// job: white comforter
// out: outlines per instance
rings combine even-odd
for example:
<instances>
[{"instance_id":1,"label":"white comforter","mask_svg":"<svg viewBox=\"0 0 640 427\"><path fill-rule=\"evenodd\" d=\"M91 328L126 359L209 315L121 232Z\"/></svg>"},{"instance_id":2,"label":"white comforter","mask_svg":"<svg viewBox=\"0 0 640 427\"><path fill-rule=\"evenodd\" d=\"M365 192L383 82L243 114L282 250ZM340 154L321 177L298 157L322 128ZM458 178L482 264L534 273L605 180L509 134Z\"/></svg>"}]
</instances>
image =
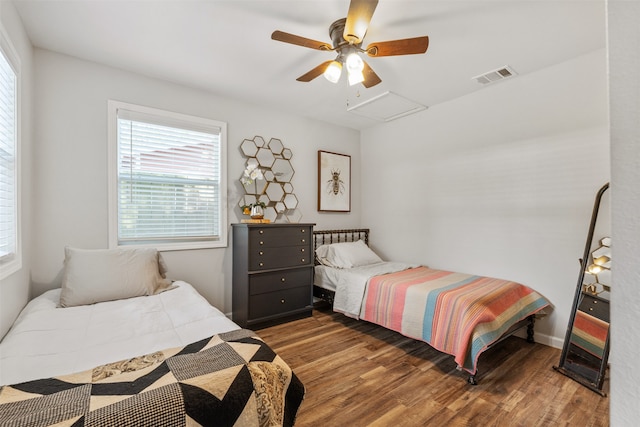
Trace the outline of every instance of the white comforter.
<instances>
[{"instance_id":1,"label":"white comforter","mask_svg":"<svg viewBox=\"0 0 640 427\"><path fill-rule=\"evenodd\" d=\"M218 333L239 329L239 327L206 301L191 285L185 282L175 282L176 288L157 295L133 298L75 307L57 308L61 289L51 290L29 302L0 344L0 385L10 384L82 371L104 364L134 357L167 348L183 346Z\"/></svg>"},{"instance_id":2,"label":"white comforter","mask_svg":"<svg viewBox=\"0 0 640 427\"><path fill-rule=\"evenodd\" d=\"M419 266L419 264L411 264L399 262L384 262L345 269L341 269L324 266L316 266L316 274L324 281L332 283L335 287L335 294L333 307L334 311L340 312L350 317L359 319L363 300L367 284L370 278L376 276L401 271Z\"/></svg>"}]
</instances>

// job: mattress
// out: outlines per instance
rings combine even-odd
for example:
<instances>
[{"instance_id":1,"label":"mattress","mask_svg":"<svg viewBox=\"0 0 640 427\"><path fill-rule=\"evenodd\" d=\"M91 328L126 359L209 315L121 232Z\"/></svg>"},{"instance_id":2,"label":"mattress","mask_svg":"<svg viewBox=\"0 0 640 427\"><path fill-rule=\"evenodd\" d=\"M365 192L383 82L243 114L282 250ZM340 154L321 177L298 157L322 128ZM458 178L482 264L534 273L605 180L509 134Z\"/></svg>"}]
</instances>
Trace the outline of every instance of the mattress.
<instances>
[{"instance_id":1,"label":"mattress","mask_svg":"<svg viewBox=\"0 0 640 427\"><path fill-rule=\"evenodd\" d=\"M401 271L419 266L417 264L384 261L376 263L349 268L337 268L320 265L315 265L314 285L333 291L335 294L333 309L350 317L359 319L363 300L367 284L370 278L377 276Z\"/></svg>"},{"instance_id":2,"label":"mattress","mask_svg":"<svg viewBox=\"0 0 640 427\"><path fill-rule=\"evenodd\" d=\"M157 295L132 298L74 307L57 308L61 289L50 290L29 302L23 310L6 336L0 343L0 385L12 384L42 378L65 375L86 370L101 365L169 348L180 347L213 335L241 329L220 311L212 306L187 282L178 281L175 288Z\"/></svg>"},{"instance_id":3,"label":"mattress","mask_svg":"<svg viewBox=\"0 0 640 427\"><path fill-rule=\"evenodd\" d=\"M319 287L325 289L335 292L337 287L336 285L337 281L336 269L322 265L316 265L314 268L314 285Z\"/></svg>"}]
</instances>

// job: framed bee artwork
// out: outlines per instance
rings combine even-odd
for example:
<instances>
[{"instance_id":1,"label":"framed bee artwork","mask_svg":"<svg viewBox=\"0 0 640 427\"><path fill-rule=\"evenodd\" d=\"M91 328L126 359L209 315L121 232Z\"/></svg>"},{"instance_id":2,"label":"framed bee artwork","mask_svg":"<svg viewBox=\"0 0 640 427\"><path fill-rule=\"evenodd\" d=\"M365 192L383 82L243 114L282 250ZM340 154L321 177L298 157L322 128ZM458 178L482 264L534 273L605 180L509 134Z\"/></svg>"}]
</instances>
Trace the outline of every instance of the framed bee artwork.
<instances>
[{"instance_id":1,"label":"framed bee artwork","mask_svg":"<svg viewBox=\"0 0 640 427\"><path fill-rule=\"evenodd\" d=\"M351 204L351 156L319 150L318 153L318 211L339 212L350 212Z\"/></svg>"}]
</instances>

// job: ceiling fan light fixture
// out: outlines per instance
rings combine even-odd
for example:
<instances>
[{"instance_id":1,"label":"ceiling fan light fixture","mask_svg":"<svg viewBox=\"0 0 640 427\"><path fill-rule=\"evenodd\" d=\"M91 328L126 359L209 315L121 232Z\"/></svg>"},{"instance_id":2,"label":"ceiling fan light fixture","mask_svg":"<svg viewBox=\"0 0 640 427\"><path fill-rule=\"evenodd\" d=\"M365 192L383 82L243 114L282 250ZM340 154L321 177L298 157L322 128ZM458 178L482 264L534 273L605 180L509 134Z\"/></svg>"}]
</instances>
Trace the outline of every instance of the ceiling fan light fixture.
<instances>
[{"instance_id":1,"label":"ceiling fan light fixture","mask_svg":"<svg viewBox=\"0 0 640 427\"><path fill-rule=\"evenodd\" d=\"M348 71L348 77L349 85L352 86L356 84L360 83L364 81L364 75L362 71Z\"/></svg>"},{"instance_id":2,"label":"ceiling fan light fixture","mask_svg":"<svg viewBox=\"0 0 640 427\"><path fill-rule=\"evenodd\" d=\"M362 58L359 54L364 53L371 57L391 56L417 54L425 53L429 44L428 36L376 42L369 45L367 49L362 49L362 44L372 17L379 0L350 0L347 17L338 19L329 26L329 34L332 44L314 40L277 30L273 32L271 38L277 41L293 44L307 48L325 51L335 51L338 55L336 59L323 62L295 80L302 82L309 82L322 74L330 81L334 83L338 82L342 73L341 67L347 67L348 79L350 86L361 82L366 89L378 85L382 80Z\"/></svg>"},{"instance_id":3,"label":"ceiling fan light fixture","mask_svg":"<svg viewBox=\"0 0 640 427\"><path fill-rule=\"evenodd\" d=\"M349 73L355 72L358 73L362 73L364 66L364 62L360 56L355 52L351 52L346 58L346 66Z\"/></svg>"},{"instance_id":4,"label":"ceiling fan light fixture","mask_svg":"<svg viewBox=\"0 0 640 427\"><path fill-rule=\"evenodd\" d=\"M325 78L329 81L333 83L337 83L340 78L342 70L342 64L339 62L334 60L328 66L323 74Z\"/></svg>"}]
</instances>

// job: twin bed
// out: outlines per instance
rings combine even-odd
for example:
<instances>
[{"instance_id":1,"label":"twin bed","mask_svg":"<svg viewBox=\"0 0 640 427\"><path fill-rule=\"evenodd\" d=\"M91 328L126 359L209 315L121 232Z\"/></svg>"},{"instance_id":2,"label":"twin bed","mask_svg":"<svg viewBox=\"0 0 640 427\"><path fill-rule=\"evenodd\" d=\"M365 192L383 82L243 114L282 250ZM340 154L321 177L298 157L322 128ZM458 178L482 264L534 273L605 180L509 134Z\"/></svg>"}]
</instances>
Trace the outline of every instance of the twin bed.
<instances>
[{"instance_id":1,"label":"twin bed","mask_svg":"<svg viewBox=\"0 0 640 427\"><path fill-rule=\"evenodd\" d=\"M432 269L424 266L397 262L383 262L368 246L368 229L314 231L314 248L316 252L316 263L314 281L314 296L330 301L334 310L354 318L371 322L427 343L438 350L453 356L459 368L468 372L470 384L476 384L477 365L480 354L499 341L526 327L528 341L533 342L534 316L550 304L547 300L531 288L512 281Z\"/></svg>"},{"instance_id":2,"label":"twin bed","mask_svg":"<svg viewBox=\"0 0 640 427\"><path fill-rule=\"evenodd\" d=\"M164 279L157 252L145 250L127 251L81 251L67 248L62 288L48 291L28 303L0 344L0 425L7 426L161 426L214 425L227 426L292 425L304 395L304 387L288 365L253 332L241 328L208 303L191 285L185 282L169 283Z\"/></svg>"}]
</instances>

